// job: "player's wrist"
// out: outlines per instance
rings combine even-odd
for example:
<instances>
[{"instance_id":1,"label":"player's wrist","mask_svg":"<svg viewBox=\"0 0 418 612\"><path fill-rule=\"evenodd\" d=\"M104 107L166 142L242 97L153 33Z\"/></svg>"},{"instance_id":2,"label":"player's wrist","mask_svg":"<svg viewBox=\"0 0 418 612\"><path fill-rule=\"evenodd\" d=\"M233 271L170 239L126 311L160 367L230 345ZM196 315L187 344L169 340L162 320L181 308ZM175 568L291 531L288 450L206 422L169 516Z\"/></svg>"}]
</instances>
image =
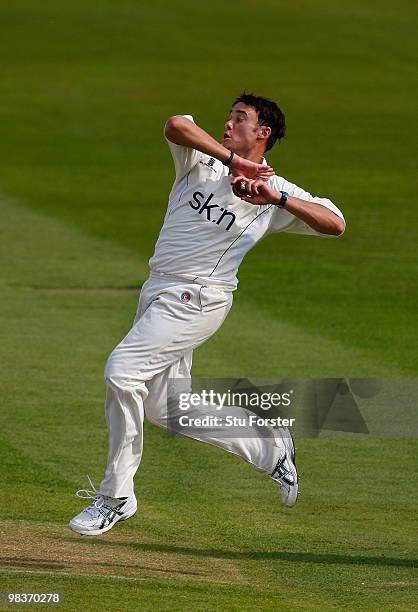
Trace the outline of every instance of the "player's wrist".
<instances>
[{"instance_id":1,"label":"player's wrist","mask_svg":"<svg viewBox=\"0 0 418 612\"><path fill-rule=\"evenodd\" d=\"M273 204L279 208L285 209L288 198L288 193L284 191L274 191Z\"/></svg>"},{"instance_id":2,"label":"player's wrist","mask_svg":"<svg viewBox=\"0 0 418 612\"><path fill-rule=\"evenodd\" d=\"M221 160L224 166L230 167L231 164L234 159L235 155L236 154L232 151L228 151L228 155L226 158Z\"/></svg>"}]
</instances>

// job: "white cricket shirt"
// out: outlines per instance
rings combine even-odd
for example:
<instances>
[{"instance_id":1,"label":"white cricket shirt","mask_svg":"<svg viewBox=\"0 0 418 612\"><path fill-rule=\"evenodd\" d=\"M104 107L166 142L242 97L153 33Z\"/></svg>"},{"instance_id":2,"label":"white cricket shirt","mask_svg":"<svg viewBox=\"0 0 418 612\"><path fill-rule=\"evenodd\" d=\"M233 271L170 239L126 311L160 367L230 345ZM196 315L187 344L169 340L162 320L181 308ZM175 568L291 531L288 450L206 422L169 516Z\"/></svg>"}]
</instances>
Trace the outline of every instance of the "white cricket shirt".
<instances>
[{"instance_id":1,"label":"white cricket shirt","mask_svg":"<svg viewBox=\"0 0 418 612\"><path fill-rule=\"evenodd\" d=\"M175 165L176 177L169 198L168 206L163 225L149 264L152 272L177 276L206 285L220 286L227 290L234 290L238 284L237 271L244 256L257 242L269 233L284 232L332 237L318 232L286 210L273 205L256 205L245 202L233 194L230 182L229 170L219 160L193 149L168 142ZM344 220L342 213L329 199L316 197L277 175L269 179L269 184L275 191L287 191L290 195L327 207ZM185 115L189 119L193 121L191 115Z\"/></svg>"}]
</instances>

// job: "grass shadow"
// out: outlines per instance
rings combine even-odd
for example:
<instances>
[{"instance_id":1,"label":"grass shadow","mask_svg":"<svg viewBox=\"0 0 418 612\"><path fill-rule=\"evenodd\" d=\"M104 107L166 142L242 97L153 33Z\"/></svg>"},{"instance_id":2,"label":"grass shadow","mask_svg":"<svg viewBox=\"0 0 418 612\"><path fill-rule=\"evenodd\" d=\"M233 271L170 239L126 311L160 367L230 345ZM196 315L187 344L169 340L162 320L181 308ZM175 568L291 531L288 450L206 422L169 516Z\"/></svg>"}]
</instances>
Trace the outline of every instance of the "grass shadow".
<instances>
[{"instance_id":1,"label":"grass shadow","mask_svg":"<svg viewBox=\"0 0 418 612\"><path fill-rule=\"evenodd\" d=\"M142 552L152 552L215 558L222 559L249 560L275 560L299 563L310 563L336 565L362 565L408 567L413 568L418 566L418 559L406 559L398 558L356 555L356 556L328 553L304 552L276 551L236 551L217 549L202 549L179 546L147 543L137 543L100 539L91 539L83 538L81 543L102 547L125 547ZM76 543L76 539L69 537L59 539Z\"/></svg>"}]
</instances>

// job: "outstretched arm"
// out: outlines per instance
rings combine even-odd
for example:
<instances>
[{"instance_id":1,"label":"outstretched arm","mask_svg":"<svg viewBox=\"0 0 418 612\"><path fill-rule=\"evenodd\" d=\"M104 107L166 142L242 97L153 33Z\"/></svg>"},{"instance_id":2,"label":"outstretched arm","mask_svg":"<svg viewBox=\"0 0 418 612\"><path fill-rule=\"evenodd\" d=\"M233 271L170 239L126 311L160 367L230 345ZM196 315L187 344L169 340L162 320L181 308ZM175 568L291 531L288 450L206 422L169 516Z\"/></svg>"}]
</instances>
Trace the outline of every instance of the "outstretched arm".
<instances>
[{"instance_id":1,"label":"outstretched arm","mask_svg":"<svg viewBox=\"0 0 418 612\"><path fill-rule=\"evenodd\" d=\"M230 158L231 151L218 142L205 131L188 118L177 115L170 118L165 125L165 135L168 140L176 144L195 149L218 159L224 163ZM234 154L234 156L229 166L233 176L243 175L248 178L261 178L265 180L274 175L274 170L268 165L258 164Z\"/></svg>"},{"instance_id":2,"label":"outstretched arm","mask_svg":"<svg viewBox=\"0 0 418 612\"><path fill-rule=\"evenodd\" d=\"M341 235L345 229L345 223L340 217L328 208L318 203L308 201L289 195L286 204L285 209L308 225L317 232L336 236ZM247 195L240 196L243 201L258 205L279 204L283 192L274 190L265 182L258 180L246 180L246 189ZM244 177L237 177L232 180L233 185L240 184Z\"/></svg>"}]
</instances>

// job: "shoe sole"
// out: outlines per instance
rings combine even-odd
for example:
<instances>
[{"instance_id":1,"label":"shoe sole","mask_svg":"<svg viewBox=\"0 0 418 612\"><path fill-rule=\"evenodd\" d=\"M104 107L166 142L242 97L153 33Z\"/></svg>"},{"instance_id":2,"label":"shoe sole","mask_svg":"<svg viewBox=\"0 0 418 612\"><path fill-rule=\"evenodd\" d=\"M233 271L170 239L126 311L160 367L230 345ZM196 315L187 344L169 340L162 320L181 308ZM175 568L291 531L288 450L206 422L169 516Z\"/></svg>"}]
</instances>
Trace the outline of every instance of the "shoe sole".
<instances>
[{"instance_id":1,"label":"shoe sole","mask_svg":"<svg viewBox=\"0 0 418 612\"><path fill-rule=\"evenodd\" d=\"M291 490L293 494L287 498L284 504L288 507L293 507L296 503L299 495L298 476L296 464L296 451L293 436L290 429L286 428L289 435L280 438L282 439L287 453L289 453L292 463L292 474L295 483Z\"/></svg>"},{"instance_id":2,"label":"shoe sole","mask_svg":"<svg viewBox=\"0 0 418 612\"><path fill-rule=\"evenodd\" d=\"M90 536L96 536L105 533L113 528L118 522L127 520L133 516L137 511L137 507L132 511L134 512L127 513L123 515L117 519L107 526L102 529L97 530L87 530L79 529L76 525L72 525L71 520L68 525L71 530L81 535Z\"/></svg>"},{"instance_id":3,"label":"shoe sole","mask_svg":"<svg viewBox=\"0 0 418 612\"><path fill-rule=\"evenodd\" d=\"M292 462L291 468L293 478L295 483L291 489L292 494L287 499L285 503L286 507L293 507L296 503L299 495L298 476L295 456L296 454L292 435L289 430L290 438L284 438L284 443L287 450L290 454Z\"/></svg>"}]
</instances>

